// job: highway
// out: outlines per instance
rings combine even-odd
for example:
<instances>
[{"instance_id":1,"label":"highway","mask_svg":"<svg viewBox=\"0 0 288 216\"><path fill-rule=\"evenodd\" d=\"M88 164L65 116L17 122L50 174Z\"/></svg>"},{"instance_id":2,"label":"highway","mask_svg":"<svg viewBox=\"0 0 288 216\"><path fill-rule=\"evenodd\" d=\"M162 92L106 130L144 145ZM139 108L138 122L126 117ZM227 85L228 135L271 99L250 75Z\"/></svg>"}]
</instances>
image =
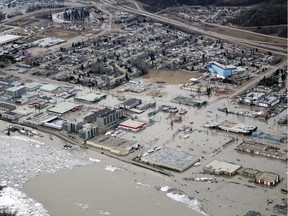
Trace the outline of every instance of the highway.
<instances>
[{"instance_id":1,"label":"highway","mask_svg":"<svg viewBox=\"0 0 288 216\"><path fill-rule=\"evenodd\" d=\"M230 96L231 100L232 99L241 94L247 90L252 88L257 85L257 84L260 80L264 78L264 76L268 77L272 75L277 69L281 69L282 68L287 67L287 60L285 60L276 65L272 68L266 72L257 76L257 77L253 79L248 83L238 89L232 94Z\"/></svg>"},{"instance_id":2,"label":"highway","mask_svg":"<svg viewBox=\"0 0 288 216\"><path fill-rule=\"evenodd\" d=\"M167 23L181 28L187 31L194 32L225 40L242 45L253 48L257 48L264 51L269 52L267 51L280 55L284 56L283 55L287 56L287 51L282 47L266 44L262 44L258 41L255 41L226 35L218 33L198 27L190 25L189 25L183 21L184 22L177 21L177 20L165 17L155 14L142 10L135 9L128 6L122 5L113 0L101 0L102 3L112 8L140 15L145 16L154 20L161 22Z\"/></svg>"}]
</instances>

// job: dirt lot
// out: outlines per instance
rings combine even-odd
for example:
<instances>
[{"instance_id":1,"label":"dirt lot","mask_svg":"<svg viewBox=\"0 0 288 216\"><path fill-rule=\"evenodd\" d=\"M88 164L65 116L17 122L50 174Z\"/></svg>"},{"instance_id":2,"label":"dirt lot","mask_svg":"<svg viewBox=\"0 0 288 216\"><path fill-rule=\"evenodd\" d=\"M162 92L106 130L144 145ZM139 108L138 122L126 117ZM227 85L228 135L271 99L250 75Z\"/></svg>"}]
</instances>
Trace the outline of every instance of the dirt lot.
<instances>
[{"instance_id":1,"label":"dirt lot","mask_svg":"<svg viewBox=\"0 0 288 216\"><path fill-rule=\"evenodd\" d=\"M23 19L19 19L13 22L10 22L9 25L14 26L20 26L22 27L26 25L37 26L41 24L42 23L38 20L40 19L30 18L25 18Z\"/></svg>"},{"instance_id":2,"label":"dirt lot","mask_svg":"<svg viewBox=\"0 0 288 216\"><path fill-rule=\"evenodd\" d=\"M44 35L48 37L55 37L65 39L69 39L77 36L80 34L77 32L63 29L53 28L54 29L50 29L42 32L41 35Z\"/></svg>"},{"instance_id":3,"label":"dirt lot","mask_svg":"<svg viewBox=\"0 0 288 216\"><path fill-rule=\"evenodd\" d=\"M201 76L202 74L198 72L188 72L177 70L178 71L164 70L157 70L151 69L147 75L143 76L143 79L146 79L151 82L165 82L168 84L182 84L186 82L190 79L193 78L197 78Z\"/></svg>"}]
</instances>

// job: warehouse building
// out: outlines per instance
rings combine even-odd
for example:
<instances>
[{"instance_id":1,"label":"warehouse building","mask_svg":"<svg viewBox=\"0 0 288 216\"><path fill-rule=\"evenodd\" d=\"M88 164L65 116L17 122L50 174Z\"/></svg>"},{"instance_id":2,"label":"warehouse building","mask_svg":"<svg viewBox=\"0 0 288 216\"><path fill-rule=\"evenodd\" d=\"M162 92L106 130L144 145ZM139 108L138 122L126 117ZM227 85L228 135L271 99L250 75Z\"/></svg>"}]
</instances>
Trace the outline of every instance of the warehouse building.
<instances>
[{"instance_id":1,"label":"warehouse building","mask_svg":"<svg viewBox=\"0 0 288 216\"><path fill-rule=\"evenodd\" d=\"M156 148L150 150L142 155L141 160L143 162L149 164L153 166L162 167L164 168L181 172L187 169L193 165L194 164L200 161L200 159L198 156L192 155L182 151L173 149L167 148L156 147Z\"/></svg>"},{"instance_id":2,"label":"warehouse building","mask_svg":"<svg viewBox=\"0 0 288 216\"><path fill-rule=\"evenodd\" d=\"M221 161L217 160L213 160L213 161L203 167L203 171L207 173L218 175L226 175L231 176L236 174L237 170L239 170L241 167L241 165L238 165Z\"/></svg>"},{"instance_id":3,"label":"warehouse building","mask_svg":"<svg viewBox=\"0 0 288 216\"><path fill-rule=\"evenodd\" d=\"M98 93L92 93L88 94L80 96L77 96L73 99L76 101L86 103L95 103L100 101L106 98L106 94Z\"/></svg>"},{"instance_id":4,"label":"warehouse building","mask_svg":"<svg viewBox=\"0 0 288 216\"><path fill-rule=\"evenodd\" d=\"M139 148L139 143L138 145L135 141L127 140L122 138L109 136L103 135L98 135L98 136L94 138L87 141L86 144L103 150L110 151L111 153L123 156L127 155L134 150L138 148Z\"/></svg>"},{"instance_id":5,"label":"warehouse building","mask_svg":"<svg viewBox=\"0 0 288 216\"><path fill-rule=\"evenodd\" d=\"M270 172L264 172L260 173L260 174L256 176L255 182L259 184L263 184L267 186L274 186L278 183L280 182L280 176L277 174Z\"/></svg>"},{"instance_id":6,"label":"warehouse building","mask_svg":"<svg viewBox=\"0 0 288 216\"><path fill-rule=\"evenodd\" d=\"M6 35L0 35L0 45L3 45L17 40L21 38L21 36L14 35L8 34L4 34Z\"/></svg>"}]
</instances>

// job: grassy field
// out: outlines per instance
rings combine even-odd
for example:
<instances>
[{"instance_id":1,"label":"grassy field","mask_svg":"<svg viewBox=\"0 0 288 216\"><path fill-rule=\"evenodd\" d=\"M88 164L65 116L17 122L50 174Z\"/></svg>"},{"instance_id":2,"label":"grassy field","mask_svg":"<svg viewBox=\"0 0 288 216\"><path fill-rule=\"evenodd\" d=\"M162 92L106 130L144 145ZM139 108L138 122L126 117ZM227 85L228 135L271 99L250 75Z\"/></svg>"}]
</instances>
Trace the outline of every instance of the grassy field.
<instances>
[{"instance_id":1,"label":"grassy field","mask_svg":"<svg viewBox=\"0 0 288 216\"><path fill-rule=\"evenodd\" d=\"M189 72L178 70L174 71L168 70L159 70L151 69L147 75L143 76L143 79L146 79L151 82L165 82L168 84L182 84L188 81L189 79L194 78L200 77L202 74L203 73L195 72Z\"/></svg>"}]
</instances>

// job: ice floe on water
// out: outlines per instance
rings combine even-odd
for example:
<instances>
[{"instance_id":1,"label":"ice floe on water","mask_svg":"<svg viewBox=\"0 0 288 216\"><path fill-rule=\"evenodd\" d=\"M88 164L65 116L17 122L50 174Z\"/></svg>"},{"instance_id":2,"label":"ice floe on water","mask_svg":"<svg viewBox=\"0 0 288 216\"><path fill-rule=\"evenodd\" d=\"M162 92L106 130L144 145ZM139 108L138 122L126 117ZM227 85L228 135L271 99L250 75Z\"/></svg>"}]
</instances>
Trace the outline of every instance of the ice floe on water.
<instances>
[{"instance_id":1,"label":"ice floe on water","mask_svg":"<svg viewBox=\"0 0 288 216\"><path fill-rule=\"evenodd\" d=\"M90 156L89 160L94 163L98 163L102 161L99 159L91 158Z\"/></svg>"},{"instance_id":2,"label":"ice floe on water","mask_svg":"<svg viewBox=\"0 0 288 216\"><path fill-rule=\"evenodd\" d=\"M48 215L41 204L29 198L22 192L20 190L25 182L43 173L53 173L61 169L67 168L71 169L78 166L93 165L96 161L96 159L92 161L87 159L87 155L79 150L75 151L67 151L53 146L42 142L37 141L27 137L15 136L7 137L9 136L0 136L0 168L1 166L0 172L1 186L8 186L3 189L1 201L1 209L16 210L18 215L42 215Z\"/></svg>"},{"instance_id":3,"label":"ice floe on water","mask_svg":"<svg viewBox=\"0 0 288 216\"><path fill-rule=\"evenodd\" d=\"M138 185L145 187L153 187L151 185L139 182L137 182L137 186Z\"/></svg>"},{"instance_id":4,"label":"ice floe on water","mask_svg":"<svg viewBox=\"0 0 288 216\"><path fill-rule=\"evenodd\" d=\"M87 211L89 208L89 204L84 204L75 202L76 205L80 207L81 207L82 211Z\"/></svg>"},{"instance_id":5,"label":"ice floe on water","mask_svg":"<svg viewBox=\"0 0 288 216\"><path fill-rule=\"evenodd\" d=\"M165 186L164 186L160 188L161 191L166 192L171 189L169 188L171 187Z\"/></svg>"},{"instance_id":6,"label":"ice floe on water","mask_svg":"<svg viewBox=\"0 0 288 216\"><path fill-rule=\"evenodd\" d=\"M101 215L112 215L108 212L103 210L100 210L97 212Z\"/></svg>"},{"instance_id":7,"label":"ice floe on water","mask_svg":"<svg viewBox=\"0 0 288 216\"><path fill-rule=\"evenodd\" d=\"M24 137L16 137L0 136L0 151L1 155L0 160L1 167L0 172L0 176L1 180L6 182L7 186L11 186L19 185L16 187L21 188L24 183L33 178L43 173L53 173L61 169L68 168L72 168L78 166L91 165L94 163L86 159L86 155L80 151L69 151L69 153L66 151L47 144Z\"/></svg>"},{"instance_id":8,"label":"ice floe on water","mask_svg":"<svg viewBox=\"0 0 288 216\"><path fill-rule=\"evenodd\" d=\"M36 202L32 199L27 197L27 195L17 189L9 187L4 187L0 192L0 210L6 209L10 212L13 213L17 213L17 216L48 216L47 209L46 211L42 205L42 204Z\"/></svg>"},{"instance_id":9,"label":"ice floe on water","mask_svg":"<svg viewBox=\"0 0 288 216\"><path fill-rule=\"evenodd\" d=\"M200 200L198 200L185 194L181 191L175 189L171 189L171 188L167 186L164 186L160 188L160 191L165 192L167 196L175 201L180 202L185 204L190 208L206 216L208 215L203 211L203 206Z\"/></svg>"},{"instance_id":10,"label":"ice floe on water","mask_svg":"<svg viewBox=\"0 0 288 216\"><path fill-rule=\"evenodd\" d=\"M107 165L105 169L106 170L112 172L123 170L121 168L110 166L112 165Z\"/></svg>"}]
</instances>

